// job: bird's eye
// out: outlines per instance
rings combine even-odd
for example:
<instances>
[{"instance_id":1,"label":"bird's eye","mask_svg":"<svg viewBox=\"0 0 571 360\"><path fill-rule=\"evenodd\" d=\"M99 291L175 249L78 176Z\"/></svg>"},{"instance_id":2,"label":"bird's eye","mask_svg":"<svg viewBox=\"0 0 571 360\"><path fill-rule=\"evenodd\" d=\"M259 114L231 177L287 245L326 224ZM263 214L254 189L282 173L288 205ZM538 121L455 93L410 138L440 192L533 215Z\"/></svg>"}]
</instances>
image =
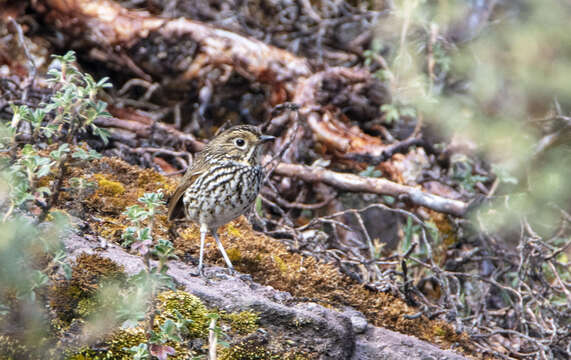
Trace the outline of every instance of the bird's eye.
<instances>
[{"instance_id":1,"label":"bird's eye","mask_svg":"<svg viewBox=\"0 0 571 360\"><path fill-rule=\"evenodd\" d=\"M237 147L242 148L245 144L245 140L241 138L239 138L235 140L235 143Z\"/></svg>"}]
</instances>

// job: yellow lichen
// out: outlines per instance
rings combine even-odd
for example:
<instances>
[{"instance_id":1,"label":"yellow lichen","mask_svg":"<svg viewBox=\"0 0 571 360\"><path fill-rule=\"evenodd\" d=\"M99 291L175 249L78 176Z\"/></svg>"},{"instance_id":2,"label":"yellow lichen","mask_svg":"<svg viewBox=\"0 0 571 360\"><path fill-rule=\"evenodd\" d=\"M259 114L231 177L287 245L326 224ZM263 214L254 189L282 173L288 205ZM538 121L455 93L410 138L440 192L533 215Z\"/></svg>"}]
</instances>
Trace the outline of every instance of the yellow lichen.
<instances>
[{"instance_id":1,"label":"yellow lichen","mask_svg":"<svg viewBox=\"0 0 571 360\"><path fill-rule=\"evenodd\" d=\"M288 271L288 267L287 263L282 260L278 255L273 255L272 258L276 264L281 273L286 274Z\"/></svg>"},{"instance_id":2,"label":"yellow lichen","mask_svg":"<svg viewBox=\"0 0 571 360\"><path fill-rule=\"evenodd\" d=\"M230 248L226 250L226 252L232 263L238 263L241 259L242 258L241 255L240 250L237 248Z\"/></svg>"},{"instance_id":3,"label":"yellow lichen","mask_svg":"<svg viewBox=\"0 0 571 360\"><path fill-rule=\"evenodd\" d=\"M125 191L125 187L120 182L114 181L107 179L104 175L100 174L94 174L93 177L97 180L98 188L97 192L104 196L113 196L122 195Z\"/></svg>"},{"instance_id":4,"label":"yellow lichen","mask_svg":"<svg viewBox=\"0 0 571 360\"><path fill-rule=\"evenodd\" d=\"M241 237L241 233L239 229L232 223L231 223L226 226L226 230L228 235L234 237Z\"/></svg>"}]
</instances>

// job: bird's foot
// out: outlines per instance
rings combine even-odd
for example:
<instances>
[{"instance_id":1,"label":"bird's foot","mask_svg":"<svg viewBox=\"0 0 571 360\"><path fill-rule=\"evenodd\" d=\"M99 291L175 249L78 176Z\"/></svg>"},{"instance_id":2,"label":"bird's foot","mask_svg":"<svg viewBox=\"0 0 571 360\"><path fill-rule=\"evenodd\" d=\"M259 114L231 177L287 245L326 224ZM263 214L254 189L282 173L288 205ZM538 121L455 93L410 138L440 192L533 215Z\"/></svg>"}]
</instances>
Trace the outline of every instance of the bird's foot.
<instances>
[{"instance_id":1,"label":"bird's foot","mask_svg":"<svg viewBox=\"0 0 571 360\"><path fill-rule=\"evenodd\" d=\"M228 275L233 276L237 275L236 274L236 272L234 268L232 267L231 267L227 269L228 271Z\"/></svg>"},{"instance_id":2,"label":"bird's foot","mask_svg":"<svg viewBox=\"0 0 571 360\"><path fill-rule=\"evenodd\" d=\"M191 270L190 274L191 276L198 277L204 277L205 275L202 267L199 267L196 272L192 272Z\"/></svg>"},{"instance_id":3,"label":"bird's foot","mask_svg":"<svg viewBox=\"0 0 571 360\"><path fill-rule=\"evenodd\" d=\"M216 273L215 276L218 278L228 280L235 276L237 274L235 270L232 268L227 268Z\"/></svg>"},{"instance_id":4,"label":"bird's foot","mask_svg":"<svg viewBox=\"0 0 571 360\"><path fill-rule=\"evenodd\" d=\"M245 282L252 282L253 280L252 276L249 274L241 274L237 277L241 280Z\"/></svg>"}]
</instances>

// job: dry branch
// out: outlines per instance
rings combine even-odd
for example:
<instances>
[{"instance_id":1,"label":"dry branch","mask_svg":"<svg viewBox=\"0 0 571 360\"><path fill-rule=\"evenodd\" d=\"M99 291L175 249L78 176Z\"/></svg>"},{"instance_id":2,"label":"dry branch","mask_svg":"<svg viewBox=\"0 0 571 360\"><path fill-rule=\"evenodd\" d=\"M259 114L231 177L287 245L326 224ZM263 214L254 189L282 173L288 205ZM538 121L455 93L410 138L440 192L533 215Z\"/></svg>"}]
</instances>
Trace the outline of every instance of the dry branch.
<instances>
[{"instance_id":1,"label":"dry branch","mask_svg":"<svg viewBox=\"0 0 571 360\"><path fill-rule=\"evenodd\" d=\"M364 86L372 86L375 82L370 73L364 70L357 70L338 67L319 72L307 79L300 81L294 100L301 108L300 113L306 117L307 123L313 132L317 140L325 144L331 149L347 155L365 155L373 157L380 157L387 147L380 139L365 134L356 126L352 127L338 120L339 116L336 112L336 108L326 107L321 104L339 101L342 95L349 98L353 95L346 89L357 84ZM332 98L323 99L324 95L323 84L328 82L337 82L342 83L340 91L346 94L331 94ZM390 101L388 92L381 89L375 98L368 99L377 110L381 104Z\"/></svg>"},{"instance_id":2,"label":"dry branch","mask_svg":"<svg viewBox=\"0 0 571 360\"><path fill-rule=\"evenodd\" d=\"M460 217L464 215L469 205L460 201L448 199L439 196L424 192L421 189L396 183L385 179L379 178L364 177L347 173L340 173L322 168L316 168L300 165L280 163L275 170L275 174L285 176L298 178L308 182L322 182L338 189L355 192L365 192L393 196L399 198L405 197L413 204L427 207L436 211Z\"/></svg>"},{"instance_id":3,"label":"dry branch","mask_svg":"<svg viewBox=\"0 0 571 360\"><path fill-rule=\"evenodd\" d=\"M139 69L143 72L162 77L166 74L175 74L174 78L178 81L186 81L203 76L202 70L210 66L230 66L234 70L248 78L265 83L286 83L311 74L307 61L288 52L268 45L260 41L210 26L201 22L183 18L177 19L167 19L151 15L143 11L128 10L111 1L73 0L45 0L37 2L49 11L47 18L58 27L75 37L74 41L83 40L85 45L101 49L107 55L113 55L108 60L121 61L119 65L126 66L132 70ZM184 53L182 49L174 49L180 53L172 53L168 49L170 58L159 64L149 57L156 57L150 44L144 40L156 35L168 40L177 39L172 48L188 40L196 44L196 51ZM289 85L289 92L293 91L295 82ZM127 59L126 53L138 51Z\"/></svg>"}]
</instances>

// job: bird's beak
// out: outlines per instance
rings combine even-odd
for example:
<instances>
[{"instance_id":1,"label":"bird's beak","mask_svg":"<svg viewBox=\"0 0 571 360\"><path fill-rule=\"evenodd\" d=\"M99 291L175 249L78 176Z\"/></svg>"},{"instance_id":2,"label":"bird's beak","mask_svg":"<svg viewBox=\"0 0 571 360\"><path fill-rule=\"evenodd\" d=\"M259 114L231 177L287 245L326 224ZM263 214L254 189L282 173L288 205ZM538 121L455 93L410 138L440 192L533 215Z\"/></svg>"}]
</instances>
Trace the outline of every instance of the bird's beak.
<instances>
[{"instance_id":1,"label":"bird's beak","mask_svg":"<svg viewBox=\"0 0 571 360\"><path fill-rule=\"evenodd\" d=\"M260 137L259 142L262 143L263 143L274 140L276 138L273 136L267 135L263 135L261 136Z\"/></svg>"}]
</instances>

